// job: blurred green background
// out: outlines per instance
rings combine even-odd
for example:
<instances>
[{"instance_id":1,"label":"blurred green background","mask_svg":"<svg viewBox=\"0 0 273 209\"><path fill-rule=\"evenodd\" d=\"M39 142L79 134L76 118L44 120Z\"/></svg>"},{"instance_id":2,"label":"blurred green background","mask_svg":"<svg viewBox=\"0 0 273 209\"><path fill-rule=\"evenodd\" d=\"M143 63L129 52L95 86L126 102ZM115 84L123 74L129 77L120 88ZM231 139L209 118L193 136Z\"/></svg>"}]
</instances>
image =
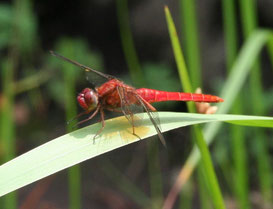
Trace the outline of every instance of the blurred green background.
<instances>
[{"instance_id":1,"label":"blurred green background","mask_svg":"<svg viewBox=\"0 0 273 209\"><path fill-rule=\"evenodd\" d=\"M65 56L98 70L113 75L138 88L143 87L169 91L182 91L164 13L164 4L169 7L176 25L190 75L193 88L202 87L203 92L217 95L222 87L242 45L255 29L261 28L273 29L273 0L208 1L172 0L168 1L106 0L80 1L44 1L16 0L14 1L1 1L0 6L0 145L0 160L1 164L73 129L74 122L67 125L68 121L81 111L76 102L77 92L97 82L93 75L86 75L82 70L51 56L48 50L54 50ZM25 187L0 199L0 208L160 208L171 188L193 145L190 129L184 128L163 134L167 138L168 150L158 144L157 138L130 145L85 162L77 166ZM217 139L211 146L211 153L227 208L272 208L272 170L273 136L272 131L264 129L235 127L226 125L219 131ZM272 73L273 53L272 44L263 50L255 64L230 113L254 115L273 115L273 77ZM211 208L211 199L200 167L184 187L173 208ZM178 102L167 102L155 105L159 111L187 111L186 104ZM117 114L107 113L109 119ZM90 123L97 122L97 118Z\"/></svg>"}]
</instances>

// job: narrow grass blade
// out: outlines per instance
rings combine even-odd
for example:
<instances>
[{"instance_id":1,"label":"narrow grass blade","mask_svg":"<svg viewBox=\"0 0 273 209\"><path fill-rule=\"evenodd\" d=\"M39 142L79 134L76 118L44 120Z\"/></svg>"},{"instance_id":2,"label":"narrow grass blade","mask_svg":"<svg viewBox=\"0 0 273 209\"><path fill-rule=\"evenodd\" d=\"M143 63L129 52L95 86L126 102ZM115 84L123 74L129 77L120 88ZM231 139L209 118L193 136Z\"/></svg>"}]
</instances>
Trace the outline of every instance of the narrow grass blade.
<instances>
[{"instance_id":1,"label":"narrow grass blade","mask_svg":"<svg viewBox=\"0 0 273 209\"><path fill-rule=\"evenodd\" d=\"M123 49L127 63L133 83L136 87L144 86L145 82L145 77L142 72L141 69L136 50L134 45L133 36L130 29L129 15L128 8L128 4L127 0L116 0L117 13L120 32Z\"/></svg>"},{"instance_id":2,"label":"narrow grass blade","mask_svg":"<svg viewBox=\"0 0 273 209\"><path fill-rule=\"evenodd\" d=\"M230 185L236 197L241 208L248 207L249 205L249 196L248 192L249 188L247 156L247 151L245 140L245 129L235 126L230 126L230 133L232 152L233 161L231 161L234 165L230 169L234 170L232 178L234 183ZM223 20L225 35L226 61L227 59L227 72L230 73L231 68L236 58L238 51L238 47L236 17L235 4L234 0L223 0L223 7L222 5L223 13ZM233 105L231 112L235 114L242 114L245 101L238 99L237 98ZM241 94L236 97L241 99ZM224 144L221 145L224 146ZM228 181L228 179L225 180Z\"/></svg>"},{"instance_id":3,"label":"narrow grass blade","mask_svg":"<svg viewBox=\"0 0 273 209\"><path fill-rule=\"evenodd\" d=\"M273 35L268 42L267 48L268 50L269 56L271 63L272 68L271 68L273 71Z\"/></svg>"},{"instance_id":4,"label":"narrow grass blade","mask_svg":"<svg viewBox=\"0 0 273 209\"><path fill-rule=\"evenodd\" d=\"M180 10L182 26L183 35L182 36L182 41L185 35L184 42L185 46L186 62L188 67L191 83L193 87L190 92L192 92L198 88L202 88L202 74L201 67L200 50L198 38L197 18L195 10L195 5L196 1L188 0L180 0ZM208 193L203 191L205 190L204 185L200 182L204 181L201 175L198 175L199 190L200 200L201 200L200 205L202 205L202 209L205 209L207 205L205 201L208 197ZM197 131L201 132L201 129L195 127L192 131L193 134L191 136L192 140L195 140L195 137L203 135L195 133Z\"/></svg>"},{"instance_id":5,"label":"narrow grass blade","mask_svg":"<svg viewBox=\"0 0 273 209\"><path fill-rule=\"evenodd\" d=\"M183 24L182 26L183 32L185 35L185 44L186 64L187 62L192 85L194 89L195 89L202 86L202 76L201 69L199 43L198 39L199 39L198 35L197 18L195 10L195 2L197 1L187 0L180 0L181 16L181 20Z\"/></svg>"},{"instance_id":6,"label":"narrow grass blade","mask_svg":"<svg viewBox=\"0 0 273 209\"><path fill-rule=\"evenodd\" d=\"M210 192L212 193L211 197L212 197L215 207L221 209L225 208L223 199L217 179L213 166L209 151L204 138L201 128L198 126L194 126L195 142L199 150L202 157L201 159L205 169L204 169L206 173L207 179L209 183ZM168 7L165 7L165 11L167 22L168 27L174 53L178 70L183 88L184 91L192 92L192 88L185 64L183 54L180 45L175 26L170 13ZM172 199L172 201L168 201L169 199L167 198L162 208L168 209L166 208L172 208L175 198ZM193 103L189 102L187 105L190 112L195 112L195 108Z\"/></svg>"},{"instance_id":7,"label":"narrow grass blade","mask_svg":"<svg viewBox=\"0 0 273 209\"><path fill-rule=\"evenodd\" d=\"M253 129L253 135L260 139L259 142L254 141L252 146L260 149L256 152L255 152L257 160L258 167L259 181L262 194L265 201L270 200L273 192L272 187L272 172L270 168L270 158L267 140L264 133L257 129ZM265 100L263 95L264 91L262 83L262 75L261 62L258 56L255 61L250 74L249 85L249 97L248 97L252 104L251 104L252 113L256 115L263 115L270 110L266 110ZM247 2L242 0L240 0L240 11L243 31L245 38L249 37L254 30L258 27L258 18L256 0L251 0Z\"/></svg>"},{"instance_id":8,"label":"narrow grass blade","mask_svg":"<svg viewBox=\"0 0 273 209\"><path fill-rule=\"evenodd\" d=\"M227 70L230 71L233 64L236 58L238 51L238 46L237 33L238 35L236 24L236 20L235 1L233 0L222 0L223 4L222 6L223 14L223 21L225 36L225 46L226 56L227 62L226 60L227 66Z\"/></svg>"},{"instance_id":9,"label":"narrow grass blade","mask_svg":"<svg viewBox=\"0 0 273 209\"><path fill-rule=\"evenodd\" d=\"M224 113L228 112L230 108L233 103L235 98L243 85L252 65L255 58L260 52L261 49L273 35L271 31L265 30L258 30L252 34L242 48L233 66L230 74L227 81L225 83L221 96L226 101L219 106L219 113ZM195 167L200 159L200 154L197 148L198 147L194 147L191 153L179 175L174 186L172 188L168 195L168 198L172 199L174 198L191 175ZM204 130L205 138L208 144L210 144L221 126L221 123L211 123L213 124L206 125Z\"/></svg>"},{"instance_id":10,"label":"narrow grass blade","mask_svg":"<svg viewBox=\"0 0 273 209\"><path fill-rule=\"evenodd\" d=\"M257 30L251 35L243 46L232 68L231 73L228 78L224 85L223 90L220 95L221 98L224 98L225 102L220 105L219 106L218 114L223 113L221 114L227 113L230 109L235 99L246 80L246 78L250 71L252 65L255 59L260 52L262 48L267 42L271 38L273 37L273 33L267 30ZM220 123L216 123L214 124L210 124L204 128L206 138L208 145L212 141L218 131L220 127ZM195 153L195 154L192 153L190 157L197 159L199 159L199 154ZM192 162L196 160L188 160ZM194 158L193 155L196 155Z\"/></svg>"},{"instance_id":11,"label":"narrow grass blade","mask_svg":"<svg viewBox=\"0 0 273 209\"><path fill-rule=\"evenodd\" d=\"M256 57L257 57L260 52L262 48L267 42L273 34L270 30L264 30L260 29L253 32L251 36L247 40L243 46L237 58L232 67L230 76L228 78L223 87L223 91L221 92L220 97L226 101L220 105L218 113L224 113L228 112L234 101L234 100L244 84Z\"/></svg>"},{"instance_id":12,"label":"narrow grass blade","mask_svg":"<svg viewBox=\"0 0 273 209\"><path fill-rule=\"evenodd\" d=\"M5 101L0 109L0 139L1 147L3 154L3 159L0 158L1 162L11 160L15 155L15 143L16 145L15 136L16 134L14 121L14 100L13 83L14 69L15 65L13 62L17 58L13 57L8 57L2 65L2 79L3 97ZM12 193L7 196L3 198L3 203L4 207L8 209L12 209L17 207L17 197L16 193ZM1 174L0 177L1 179Z\"/></svg>"},{"instance_id":13,"label":"narrow grass blade","mask_svg":"<svg viewBox=\"0 0 273 209\"><path fill-rule=\"evenodd\" d=\"M181 82L182 81L183 89L183 90L187 92L192 92L192 87L189 76L187 71L185 62L184 58L178 37L178 35L173 21L169 10L167 6L165 6L165 12L167 23L168 28L172 45L173 50L177 66ZM192 107L190 109L193 113L194 108ZM186 103L189 104L193 104L191 103Z\"/></svg>"},{"instance_id":14,"label":"narrow grass blade","mask_svg":"<svg viewBox=\"0 0 273 209\"><path fill-rule=\"evenodd\" d=\"M209 193L208 181L206 179L208 178L205 175L204 168L202 164L200 163L197 168L196 172L198 177L198 185L200 200L201 203L200 208L202 209L206 209L211 208L211 202L209 197L210 197ZM184 189L183 187L183 189L182 192Z\"/></svg>"}]
</instances>

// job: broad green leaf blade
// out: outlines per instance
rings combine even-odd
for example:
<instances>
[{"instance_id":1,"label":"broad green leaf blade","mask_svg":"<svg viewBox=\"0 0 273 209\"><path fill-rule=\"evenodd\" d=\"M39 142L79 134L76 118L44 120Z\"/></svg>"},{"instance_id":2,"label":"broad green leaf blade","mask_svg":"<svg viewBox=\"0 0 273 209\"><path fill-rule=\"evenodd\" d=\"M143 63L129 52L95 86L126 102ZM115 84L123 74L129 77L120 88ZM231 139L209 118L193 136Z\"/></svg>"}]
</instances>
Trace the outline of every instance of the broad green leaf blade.
<instances>
[{"instance_id":1,"label":"broad green leaf blade","mask_svg":"<svg viewBox=\"0 0 273 209\"><path fill-rule=\"evenodd\" d=\"M131 134L132 129L125 117L119 117L105 121L106 125L102 135L93 141L93 137L100 128L100 124L94 124L62 136L46 143L8 162L0 166L0 196L1 196L54 173L89 159L139 140L138 138ZM249 116L217 114L213 115L195 114L168 112L159 112L159 116L161 120L161 127L163 132L177 128L197 124L210 122L225 121L242 125L268 127L273 127L273 117L267 117ZM143 139L157 134L145 113L141 125L136 128L136 134Z\"/></svg>"}]
</instances>

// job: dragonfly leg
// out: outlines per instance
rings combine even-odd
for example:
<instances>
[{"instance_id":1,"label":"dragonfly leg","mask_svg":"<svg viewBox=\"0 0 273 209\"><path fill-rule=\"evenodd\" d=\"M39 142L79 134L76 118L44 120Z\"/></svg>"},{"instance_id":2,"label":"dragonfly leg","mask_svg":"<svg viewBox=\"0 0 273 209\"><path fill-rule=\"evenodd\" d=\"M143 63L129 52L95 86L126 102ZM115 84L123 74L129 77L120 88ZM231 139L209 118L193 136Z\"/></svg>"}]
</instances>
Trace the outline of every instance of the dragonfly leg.
<instances>
[{"instance_id":1,"label":"dragonfly leg","mask_svg":"<svg viewBox=\"0 0 273 209\"><path fill-rule=\"evenodd\" d=\"M135 127L134 118L134 114L130 113L130 115L132 122L131 122L133 133L132 134L138 138L140 139L138 140L141 140L140 136L138 136L135 132Z\"/></svg>"},{"instance_id":2,"label":"dragonfly leg","mask_svg":"<svg viewBox=\"0 0 273 209\"><path fill-rule=\"evenodd\" d=\"M121 110L120 110L124 115L130 124L131 124L133 133L132 134L141 140L141 139L135 132L135 131L134 114L130 111L128 102L127 101L125 98L126 96L124 90L125 89L119 86L117 86L116 89L118 93L120 98L120 103L121 101L120 106Z\"/></svg>"},{"instance_id":3,"label":"dragonfly leg","mask_svg":"<svg viewBox=\"0 0 273 209\"><path fill-rule=\"evenodd\" d=\"M77 115L68 121L67 124L69 124L76 119L84 115L89 113L89 111L86 111L82 112ZM75 127L77 125L76 123Z\"/></svg>"},{"instance_id":4,"label":"dragonfly leg","mask_svg":"<svg viewBox=\"0 0 273 209\"><path fill-rule=\"evenodd\" d=\"M131 122L129 117L128 116L128 106L126 110L126 103L125 99L124 90L122 87L118 86L117 85L116 89L119 95L121 103L120 105L121 111L124 115L126 118L131 124L132 126L132 122ZM131 112L130 113L131 115Z\"/></svg>"},{"instance_id":5,"label":"dragonfly leg","mask_svg":"<svg viewBox=\"0 0 273 209\"><path fill-rule=\"evenodd\" d=\"M93 138L93 145L95 142L95 138L102 132L105 127L104 112L102 108L100 110L101 120L101 124L102 126L99 130L95 135Z\"/></svg>"},{"instance_id":6,"label":"dragonfly leg","mask_svg":"<svg viewBox=\"0 0 273 209\"><path fill-rule=\"evenodd\" d=\"M88 117L88 118L81 121L76 124L79 125L88 121L89 120L91 120L98 112L101 108L100 109L100 105L98 105L96 109L91 116ZM83 112L82 116L84 114ZM80 113L79 115L81 115Z\"/></svg>"}]
</instances>

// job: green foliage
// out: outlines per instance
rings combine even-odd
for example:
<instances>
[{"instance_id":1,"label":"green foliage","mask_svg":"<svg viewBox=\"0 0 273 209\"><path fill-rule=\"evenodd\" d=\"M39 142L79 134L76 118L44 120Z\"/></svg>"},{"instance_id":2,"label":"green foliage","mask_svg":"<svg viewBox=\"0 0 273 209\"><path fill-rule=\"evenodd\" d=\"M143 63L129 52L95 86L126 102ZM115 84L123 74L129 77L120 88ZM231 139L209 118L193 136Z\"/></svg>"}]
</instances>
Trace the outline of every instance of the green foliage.
<instances>
[{"instance_id":1,"label":"green foliage","mask_svg":"<svg viewBox=\"0 0 273 209\"><path fill-rule=\"evenodd\" d=\"M57 46L54 50L74 60L87 66L90 66L95 69L99 70L103 70L103 64L101 55L95 52L92 52L88 49L86 40L78 39L62 38L57 42ZM59 66L64 66L62 71L66 71L73 76L76 82L82 81L87 75L84 71L79 69L71 64L52 56L48 53L47 59L49 64L50 69L51 68L57 69L61 67ZM47 86L50 96L61 105L64 106L64 98L59 95L63 95L64 84L61 78L60 71L55 70L55 76L51 80L48 86ZM87 86L91 84L87 81L86 84ZM88 76L93 76L93 74L89 75ZM86 79L89 80L89 78Z\"/></svg>"},{"instance_id":2,"label":"green foliage","mask_svg":"<svg viewBox=\"0 0 273 209\"><path fill-rule=\"evenodd\" d=\"M14 14L13 15L14 19L13 20L14 28L16 28L16 30L14 33L15 39L13 40L18 47L19 47L20 53L26 53L29 55L32 50L37 47L36 44L40 44L37 35L37 19L34 14L33 12L32 5L32 1L28 0L16 0L15 3L13 10Z\"/></svg>"},{"instance_id":3,"label":"green foliage","mask_svg":"<svg viewBox=\"0 0 273 209\"><path fill-rule=\"evenodd\" d=\"M223 209L225 208L224 202L219 185L213 166L210 154L201 129L199 125L194 126L195 142L200 152L202 165L203 166L206 178L206 181L208 181L208 184L214 205L216 208ZM189 78L182 51L177 34L176 29L168 8L165 7L166 18L170 36L176 61L181 82L184 90L189 92L193 92L192 85ZM190 112L195 112L194 103L188 103L188 108Z\"/></svg>"},{"instance_id":4,"label":"green foliage","mask_svg":"<svg viewBox=\"0 0 273 209\"><path fill-rule=\"evenodd\" d=\"M12 17L12 9L9 5L1 4L0 7L0 26L1 30L0 37L0 49L6 47L8 47L7 46L9 42L9 38L11 37L11 33Z\"/></svg>"},{"instance_id":5,"label":"green foliage","mask_svg":"<svg viewBox=\"0 0 273 209\"><path fill-rule=\"evenodd\" d=\"M50 135L57 135L54 131L56 124L52 116L58 111L56 117L64 122L78 114L75 97L80 88L91 85L85 78L91 81L96 80L95 75L86 74L81 70L50 55L48 51L43 51L40 38L46 35L38 33L40 29L38 14L41 8L36 11L36 2L29 0L16 0L9 4L0 3L0 43L1 57L0 72L1 78L0 107L0 161L6 163L0 166L0 196L10 193L0 200L0 208L10 209L17 207L16 193L11 192L33 182L86 160L139 140L132 135L130 125L123 117L109 120L101 136L93 142L93 137L101 124L92 125L52 140L16 158L16 153L33 141L37 144L46 139L49 134L42 131L42 126L50 128ZM273 104L272 89L264 89L262 70L257 59L262 49L266 44L271 64L273 64L273 30L260 29L258 25L255 0L249 2L241 0L239 5L234 4L236 1L222 0L222 7L226 52L227 78L210 78L209 85L226 101L219 105L218 115L203 115L168 112L168 113L159 112L163 132L185 126L194 125L198 148L194 147L178 177L183 175L185 183L200 159L200 149L203 157L198 172L198 192L200 196L202 208L210 208L211 200L221 209L223 202L217 191L217 183L210 158L211 154L216 160L213 166L221 169L221 189L231 197L237 199L239 208L249 208L251 204L250 200L251 188L248 184L255 182L255 188L259 188L264 203L269 202L272 206L272 172L269 149L272 144L268 130L260 127L272 128L272 117L242 116L247 111L254 115L267 115L271 113ZM197 86L202 85L202 75L206 75L200 59L199 34L199 8L194 4L198 1L180 0L179 15L182 25L182 33L177 34L170 12L166 11L172 46L179 76L175 76L174 68L166 61L158 63L147 60L143 64L138 56L131 23L134 17L130 12L127 0L116 1L117 23L125 59L130 73L122 75L113 74L128 83L132 83L137 87L144 87L170 91L181 91L180 78L183 90L193 92ZM130 179L123 170L119 171L116 165L111 164L111 160L104 160L100 168L116 186L120 190L142 208L161 208L164 197L162 191L166 191L171 180L162 172L163 168L157 141L150 140L147 144L146 154L149 176L150 196L143 192L141 187ZM66 33L51 45L52 49L67 57L98 70L104 70L104 61L101 52L92 48L89 42L82 38L68 37ZM71 208L80 208L81 174L78 167L69 173L70 189L69 203ZM180 192L181 207L191 208L196 191L195 178ZM26 105L31 119L27 125L21 126L17 120L18 102ZM143 139L157 134L145 115L144 122L137 131ZM175 102L154 104L158 110L162 108L170 109ZM203 139L209 144L215 139L216 143L212 151L208 150ZM239 36L237 31L243 31L244 38L242 46L238 45ZM177 180L173 186L178 193L183 185ZM257 170L257 176L247 180L251 169ZM181 36L184 43L185 61L179 41ZM223 129L221 121L227 122L231 130ZM227 147L231 141L233 154L230 159L230 151ZM174 203L176 199L171 190L165 202L172 196ZM190 112L195 110L193 103L188 103ZM66 128L70 132L76 120ZM51 32L46 44L53 38ZM230 112L239 115L224 115ZM248 92L246 98L241 91ZM64 111L67 117L61 118ZM238 17L242 17L238 26ZM201 123L207 123L202 126L196 126ZM234 11L239 11L237 18ZM245 127L241 126L251 126L256 128ZM249 158L253 163L249 164Z\"/></svg>"},{"instance_id":6,"label":"green foliage","mask_svg":"<svg viewBox=\"0 0 273 209\"><path fill-rule=\"evenodd\" d=\"M21 187L57 172L86 160L97 156L126 145L139 141L139 139L131 134L131 127L126 118L123 116L113 119L107 120L105 129L99 137L94 140L92 140L100 126L100 123L94 124L62 136L46 143L18 157L11 161L6 163L0 167L1 178L0 181L0 196L1 196ZM221 121L243 125L267 127L273 128L273 117L268 117L229 115L223 115L219 114L211 115L183 113L167 112L158 112L161 119L161 126L163 132L190 125ZM136 128L136 133L143 139L157 134L153 126L150 122L146 114L143 114L144 121L140 128Z\"/></svg>"},{"instance_id":7,"label":"green foliage","mask_svg":"<svg viewBox=\"0 0 273 209\"><path fill-rule=\"evenodd\" d=\"M174 73L173 73L171 68L167 65L165 64L145 63L142 68L146 78L150 78L148 83L146 87L160 90L169 91L180 91L180 86L178 78L173 76Z\"/></svg>"}]
</instances>

